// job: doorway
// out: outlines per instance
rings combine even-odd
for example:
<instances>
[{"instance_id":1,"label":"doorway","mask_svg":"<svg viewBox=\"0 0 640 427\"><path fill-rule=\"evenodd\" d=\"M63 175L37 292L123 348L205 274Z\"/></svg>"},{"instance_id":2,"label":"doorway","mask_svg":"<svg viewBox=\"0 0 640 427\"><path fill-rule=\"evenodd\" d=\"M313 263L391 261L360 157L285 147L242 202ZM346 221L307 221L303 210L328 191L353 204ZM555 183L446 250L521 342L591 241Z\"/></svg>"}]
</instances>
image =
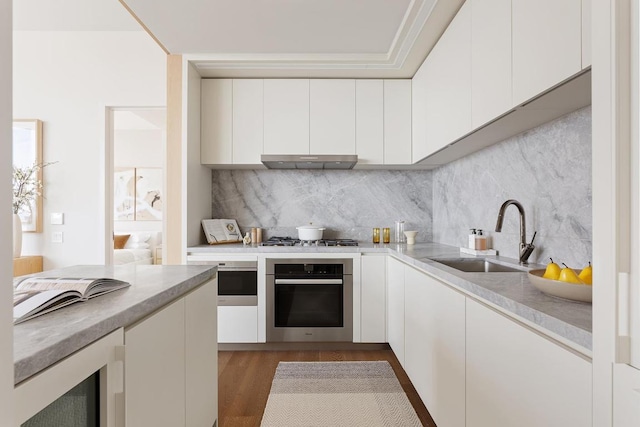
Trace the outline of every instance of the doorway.
<instances>
[{"instance_id":1,"label":"doorway","mask_svg":"<svg viewBox=\"0 0 640 427\"><path fill-rule=\"evenodd\" d=\"M166 130L166 109L162 107L112 107L107 109L107 187L108 211L106 228L109 236L113 236L107 249L106 264L162 264L162 235L164 216L164 177Z\"/></svg>"}]
</instances>

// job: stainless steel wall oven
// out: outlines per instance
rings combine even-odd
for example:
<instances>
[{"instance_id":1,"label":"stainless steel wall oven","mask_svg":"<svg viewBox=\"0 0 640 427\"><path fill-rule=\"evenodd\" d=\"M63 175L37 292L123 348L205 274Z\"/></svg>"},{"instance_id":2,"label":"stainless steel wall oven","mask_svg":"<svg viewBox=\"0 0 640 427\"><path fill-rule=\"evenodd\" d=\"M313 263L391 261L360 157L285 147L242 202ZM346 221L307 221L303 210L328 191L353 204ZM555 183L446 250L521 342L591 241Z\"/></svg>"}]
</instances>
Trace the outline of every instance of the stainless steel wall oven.
<instances>
[{"instance_id":1,"label":"stainless steel wall oven","mask_svg":"<svg viewBox=\"0 0 640 427\"><path fill-rule=\"evenodd\" d=\"M257 306L257 261L240 261L188 260L186 264L193 265L216 265L218 268L218 306Z\"/></svg>"},{"instance_id":2,"label":"stainless steel wall oven","mask_svg":"<svg viewBox=\"0 0 640 427\"><path fill-rule=\"evenodd\" d=\"M266 259L266 287L267 319L266 336L267 342L325 342L332 341L353 342L353 263L351 259Z\"/></svg>"}]
</instances>

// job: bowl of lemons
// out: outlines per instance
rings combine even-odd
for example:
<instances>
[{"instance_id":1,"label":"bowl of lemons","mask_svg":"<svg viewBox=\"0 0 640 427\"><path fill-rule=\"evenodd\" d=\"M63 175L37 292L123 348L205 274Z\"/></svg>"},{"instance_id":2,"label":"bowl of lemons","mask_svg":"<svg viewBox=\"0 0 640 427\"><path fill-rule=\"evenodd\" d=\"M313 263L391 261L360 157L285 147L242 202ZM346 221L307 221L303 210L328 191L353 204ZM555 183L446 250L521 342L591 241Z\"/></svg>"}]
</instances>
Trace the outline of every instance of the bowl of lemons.
<instances>
[{"instance_id":1,"label":"bowl of lemons","mask_svg":"<svg viewBox=\"0 0 640 427\"><path fill-rule=\"evenodd\" d=\"M544 293L553 296L575 301L588 302L592 302L592 268L591 264L580 270L570 268L564 264L564 268L561 267L552 260L547 266L546 269L532 270L528 272L529 281L539 290Z\"/></svg>"}]
</instances>

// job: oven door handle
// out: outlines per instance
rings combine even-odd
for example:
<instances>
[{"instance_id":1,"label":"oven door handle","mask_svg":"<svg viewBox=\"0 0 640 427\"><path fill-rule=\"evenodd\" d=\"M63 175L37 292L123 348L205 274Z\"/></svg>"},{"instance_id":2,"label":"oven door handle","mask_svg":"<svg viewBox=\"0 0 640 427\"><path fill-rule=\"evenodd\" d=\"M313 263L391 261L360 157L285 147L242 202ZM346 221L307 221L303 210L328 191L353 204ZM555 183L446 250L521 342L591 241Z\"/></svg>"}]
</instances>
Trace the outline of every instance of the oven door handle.
<instances>
[{"instance_id":1,"label":"oven door handle","mask_svg":"<svg viewBox=\"0 0 640 427\"><path fill-rule=\"evenodd\" d=\"M343 284L343 279L275 279L275 285L282 284L310 285L336 284L339 285Z\"/></svg>"}]
</instances>

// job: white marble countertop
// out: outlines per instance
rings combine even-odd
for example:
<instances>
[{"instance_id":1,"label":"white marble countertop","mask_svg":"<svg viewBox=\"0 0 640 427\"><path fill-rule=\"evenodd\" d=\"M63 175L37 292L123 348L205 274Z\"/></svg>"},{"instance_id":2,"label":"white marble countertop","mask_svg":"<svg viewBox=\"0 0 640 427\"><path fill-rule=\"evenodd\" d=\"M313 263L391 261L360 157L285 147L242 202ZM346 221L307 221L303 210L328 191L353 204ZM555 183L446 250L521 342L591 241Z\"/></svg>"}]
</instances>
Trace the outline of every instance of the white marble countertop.
<instances>
[{"instance_id":1,"label":"white marble countertop","mask_svg":"<svg viewBox=\"0 0 640 427\"><path fill-rule=\"evenodd\" d=\"M310 254L318 253L357 254L386 253L429 273L458 289L531 326L559 341L590 357L592 349L592 305L587 303L574 302L546 295L538 290L529 282L526 272L469 273L460 271L434 261L431 259L446 258L471 257L461 253L457 247L434 243L419 243L415 245L361 243L356 247L270 247L238 244L216 245L204 245L187 248L187 254L204 254L208 253L242 255L253 254L267 256L271 253L287 253ZM517 267L517 260L496 256L489 256L497 262ZM530 269L544 268L543 265L531 264Z\"/></svg>"},{"instance_id":2,"label":"white marble countertop","mask_svg":"<svg viewBox=\"0 0 640 427\"><path fill-rule=\"evenodd\" d=\"M132 286L83 302L77 303L27 321L14 326L14 384L17 384L100 338L118 329L132 324L193 289L216 275L216 268L202 266L118 265L120 266L76 266L40 273L32 276L55 277L108 277L128 281Z\"/></svg>"}]
</instances>

